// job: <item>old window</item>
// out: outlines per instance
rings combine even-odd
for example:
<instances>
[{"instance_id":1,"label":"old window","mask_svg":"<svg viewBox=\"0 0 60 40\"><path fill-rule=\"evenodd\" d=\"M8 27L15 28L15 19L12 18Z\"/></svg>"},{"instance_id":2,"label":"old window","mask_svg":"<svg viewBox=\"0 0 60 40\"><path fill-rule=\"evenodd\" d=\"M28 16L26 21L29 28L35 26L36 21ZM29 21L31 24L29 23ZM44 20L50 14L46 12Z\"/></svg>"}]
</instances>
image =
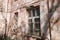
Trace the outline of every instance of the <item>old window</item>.
<instances>
[{"instance_id":1,"label":"old window","mask_svg":"<svg viewBox=\"0 0 60 40\"><path fill-rule=\"evenodd\" d=\"M32 7L28 9L29 14L28 21L30 29L28 34L31 35L39 36L40 34L40 11L39 6L33 7L32 5Z\"/></svg>"}]
</instances>

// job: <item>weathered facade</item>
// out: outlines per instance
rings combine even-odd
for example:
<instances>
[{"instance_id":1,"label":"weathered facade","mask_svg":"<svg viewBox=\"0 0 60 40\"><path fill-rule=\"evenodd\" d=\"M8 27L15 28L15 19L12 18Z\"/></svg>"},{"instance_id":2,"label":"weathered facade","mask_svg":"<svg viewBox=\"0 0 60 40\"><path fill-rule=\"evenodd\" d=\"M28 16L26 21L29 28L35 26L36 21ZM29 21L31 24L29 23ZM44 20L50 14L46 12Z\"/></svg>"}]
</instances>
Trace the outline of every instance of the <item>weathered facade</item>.
<instances>
[{"instance_id":1,"label":"weathered facade","mask_svg":"<svg viewBox=\"0 0 60 40\"><path fill-rule=\"evenodd\" d=\"M15 40L41 40L39 39L44 40L60 40L60 0L1 0L0 3L0 34L4 36L5 34L7 36L7 40L10 40L8 38Z\"/></svg>"}]
</instances>

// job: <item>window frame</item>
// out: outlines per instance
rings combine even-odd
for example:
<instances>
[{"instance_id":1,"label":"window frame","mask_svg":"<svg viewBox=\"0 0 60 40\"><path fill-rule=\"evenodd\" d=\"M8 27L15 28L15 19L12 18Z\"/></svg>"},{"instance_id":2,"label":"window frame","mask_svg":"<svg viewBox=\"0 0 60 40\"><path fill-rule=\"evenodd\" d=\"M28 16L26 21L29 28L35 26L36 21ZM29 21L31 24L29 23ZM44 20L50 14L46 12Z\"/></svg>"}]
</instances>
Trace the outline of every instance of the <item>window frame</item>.
<instances>
[{"instance_id":1,"label":"window frame","mask_svg":"<svg viewBox=\"0 0 60 40\"><path fill-rule=\"evenodd\" d=\"M40 20L40 15L37 16L37 10L35 9L35 11L36 13L35 13L36 15L35 16L33 16L33 13L31 13L31 16L28 17L28 20L31 19L33 24L33 33L36 33L34 32L34 28L35 28L35 22L34 19L39 18L39 20ZM39 27L39 35L35 35L35 36L41 36L41 28ZM32 9L34 9L35 7L32 7L28 9L28 13L30 13L29 11L31 10L33 12ZM39 10L39 14L40 14L40 6L35 6L38 7L39 9L38 9ZM40 21L39 21L39 24L40 24ZM33 36L34 34L32 34ZM28 21L29 22L29 21ZM30 33L30 32L29 32ZM29 34L30 35L30 34Z\"/></svg>"}]
</instances>

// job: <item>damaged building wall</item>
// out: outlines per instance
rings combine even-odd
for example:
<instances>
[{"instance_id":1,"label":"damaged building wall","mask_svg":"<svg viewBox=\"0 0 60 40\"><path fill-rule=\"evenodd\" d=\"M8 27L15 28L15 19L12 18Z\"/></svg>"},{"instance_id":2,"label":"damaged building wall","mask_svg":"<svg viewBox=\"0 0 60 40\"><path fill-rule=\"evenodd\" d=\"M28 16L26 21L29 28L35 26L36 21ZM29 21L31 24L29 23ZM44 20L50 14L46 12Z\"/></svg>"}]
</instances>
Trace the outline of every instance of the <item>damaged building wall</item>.
<instances>
[{"instance_id":1,"label":"damaged building wall","mask_svg":"<svg viewBox=\"0 0 60 40\"><path fill-rule=\"evenodd\" d=\"M16 36L19 39L20 37L23 37L23 35L26 35L27 31L29 30L27 28L28 28L28 13L24 7L23 9L19 9L15 11L12 13L7 14L7 25L8 27L7 27L7 35L8 35L8 37L11 37L12 39L15 39ZM16 16L18 16L16 20ZM17 13L17 15L14 14ZM17 21L16 21L17 20Z\"/></svg>"},{"instance_id":2,"label":"damaged building wall","mask_svg":"<svg viewBox=\"0 0 60 40\"><path fill-rule=\"evenodd\" d=\"M60 29L59 28L60 28L60 25L59 24L60 24L60 18L59 17L60 17L60 11L59 10L60 10L60 6L56 10L54 9L53 8L55 8L56 5L59 5L57 4L58 3L58 0L53 0L53 8L52 8L52 0L49 0L49 4L47 4L47 0L35 0L35 1L31 0L29 2L28 0L22 0L22 3L21 0L18 0L16 1L14 0L12 1L12 0L5 0L3 1L3 12L2 11L0 15L1 15L1 18L0 18L1 20L0 21L1 22L1 27L0 30L2 30L0 31L1 32L1 35L3 33L4 35L5 31L6 31L7 36L10 37L11 39L17 39L18 40L21 39L22 40L23 37L28 33L29 30L28 30L29 29L29 25L28 25L28 15L30 14L28 13L27 8L29 8L30 6L37 6L38 5L40 6L40 21L41 21L40 23L42 24L39 25L41 26L41 36L39 37L43 38L46 37L47 40L50 40L50 28L48 28L49 26L50 25L51 28L51 38L52 40L59 40L60 37L59 34L60 34ZM52 11L54 11L54 12L52 13L52 16L50 15L50 13L49 13L49 9L51 9L52 8ZM49 15L52 17L50 18L50 24L49 24L48 17ZM6 26L7 26L7 29L5 30L5 25L6 23L5 22L7 20L7 25ZM32 37L29 38L30 40L36 40L36 38L35 39ZM49 9L48 9L48 5L49 5ZM15 13L18 13L15 15ZM3 15L1 15L3 13ZM17 15L19 15L17 16ZM4 18L4 17L6 17ZM5 20L5 19L7 19ZM54 10L55 10L55 11ZM4 29L4 30L3 29ZM2 32L1 31L2 31ZM26 40L27 40L27 39Z\"/></svg>"}]
</instances>

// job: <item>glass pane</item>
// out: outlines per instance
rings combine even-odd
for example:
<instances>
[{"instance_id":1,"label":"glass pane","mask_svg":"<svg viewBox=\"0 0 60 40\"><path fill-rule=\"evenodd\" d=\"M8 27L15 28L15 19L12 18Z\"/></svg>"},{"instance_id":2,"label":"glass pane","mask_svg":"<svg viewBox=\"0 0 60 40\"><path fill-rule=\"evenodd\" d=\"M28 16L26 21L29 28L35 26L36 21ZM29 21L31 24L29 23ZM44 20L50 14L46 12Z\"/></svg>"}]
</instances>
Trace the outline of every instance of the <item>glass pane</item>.
<instances>
[{"instance_id":1,"label":"glass pane","mask_svg":"<svg viewBox=\"0 0 60 40\"><path fill-rule=\"evenodd\" d=\"M32 9L33 14L33 18L35 15L35 9Z\"/></svg>"},{"instance_id":2,"label":"glass pane","mask_svg":"<svg viewBox=\"0 0 60 40\"><path fill-rule=\"evenodd\" d=\"M36 9L37 14L36 12L37 16L40 16L40 8L38 6Z\"/></svg>"},{"instance_id":3,"label":"glass pane","mask_svg":"<svg viewBox=\"0 0 60 40\"><path fill-rule=\"evenodd\" d=\"M37 7L35 7L35 16L37 16Z\"/></svg>"},{"instance_id":4,"label":"glass pane","mask_svg":"<svg viewBox=\"0 0 60 40\"><path fill-rule=\"evenodd\" d=\"M40 31L41 30L35 30L35 34L38 35L39 35Z\"/></svg>"},{"instance_id":5,"label":"glass pane","mask_svg":"<svg viewBox=\"0 0 60 40\"><path fill-rule=\"evenodd\" d=\"M40 29L40 23L35 23L35 28L36 30Z\"/></svg>"},{"instance_id":6,"label":"glass pane","mask_svg":"<svg viewBox=\"0 0 60 40\"><path fill-rule=\"evenodd\" d=\"M28 34L33 34L33 23L29 23L30 31L30 33Z\"/></svg>"},{"instance_id":7,"label":"glass pane","mask_svg":"<svg viewBox=\"0 0 60 40\"><path fill-rule=\"evenodd\" d=\"M34 30L34 35L39 36L40 30Z\"/></svg>"},{"instance_id":8,"label":"glass pane","mask_svg":"<svg viewBox=\"0 0 60 40\"><path fill-rule=\"evenodd\" d=\"M35 18L35 22L36 22L40 23L40 18Z\"/></svg>"}]
</instances>

